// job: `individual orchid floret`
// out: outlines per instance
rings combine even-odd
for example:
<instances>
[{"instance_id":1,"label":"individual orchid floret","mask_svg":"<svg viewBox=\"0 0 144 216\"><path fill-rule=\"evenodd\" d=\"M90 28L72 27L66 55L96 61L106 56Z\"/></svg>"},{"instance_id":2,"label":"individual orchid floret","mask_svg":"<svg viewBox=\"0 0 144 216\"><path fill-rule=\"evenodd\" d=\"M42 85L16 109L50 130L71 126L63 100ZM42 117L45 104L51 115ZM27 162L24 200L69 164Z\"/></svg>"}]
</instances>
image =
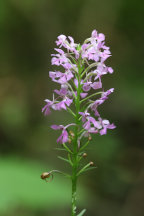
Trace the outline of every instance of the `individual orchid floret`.
<instances>
[{"instance_id":1,"label":"individual orchid floret","mask_svg":"<svg viewBox=\"0 0 144 216\"><path fill-rule=\"evenodd\" d=\"M54 49L59 53L57 54L51 54L51 56L54 56L51 61L52 65L58 65L56 66L62 65L69 62L69 60L66 56L63 50L61 49Z\"/></svg>"},{"instance_id":2,"label":"individual orchid floret","mask_svg":"<svg viewBox=\"0 0 144 216\"><path fill-rule=\"evenodd\" d=\"M107 129L114 129L117 127L112 123L111 125L110 122L107 120L102 120L100 117L99 120L100 121L103 128L103 129L100 130L100 135L105 135L107 133Z\"/></svg>"},{"instance_id":3,"label":"individual orchid floret","mask_svg":"<svg viewBox=\"0 0 144 216\"><path fill-rule=\"evenodd\" d=\"M51 71L50 70L49 75L52 80L52 81L56 82L60 84L65 84L66 83L74 77L74 76L70 70L68 70L64 73L57 71L53 72Z\"/></svg>"},{"instance_id":4,"label":"individual orchid floret","mask_svg":"<svg viewBox=\"0 0 144 216\"><path fill-rule=\"evenodd\" d=\"M61 101L52 105L52 108L55 110L63 110L61 109L67 110L67 105L69 107L73 101L74 100L67 98L69 97L66 97Z\"/></svg>"},{"instance_id":5,"label":"individual orchid floret","mask_svg":"<svg viewBox=\"0 0 144 216\"><path fill-rule=\"evenodd\" d=\"M51 112L50 107L51 109L52 104L54 104L54 101L51 101L47 99L44 101L47 103L42 109L42 113L43 111L44 115L49 115Z\"/></svg>"},{"instance_id":6,"label":"individual orchid floret","mask_svg":"<svg viewBox=\"0 0 144 216\"><path fill-rule=\"evenodd\" d=\"M67 88L64 87L59 90L55 89L54 92L59 95L59 96L64 97L66 96L68 92Z\"/></svg>"},{"instance_id":7,"label":"individual orchid floret","mask_svg":"<svg viewBox=\"0 0 144 216\"><path fill-rule=\"evenodd\" d=\"M88 118L87 116L87 121L84 123L83 128L86 130L90 130L91 127L93 127L97 129L97 130L102 128L102 127L99 121L96 121L95 118L94 118L90 116Z\"/></svg>"},{"instance_id":8,"label":"individual orchid floret","mask_svg":"<svg viewBox=\"0 0 144 216\"><path fill-rule=\"evenodd\" d=\"M70 36L68 36L69 41L68 41L66 36L64 35L60 35L59 37L58 35L58 40L56 41L57 47L58 45L61 49L62 46L68 50L69 53L69 51L74 53L77 60L79 57L79 53L77 49L76 49L78 45L79 44L74 43L74 39Z\"/></svg>"},{"instance_id":9,"label":"individual orchid floret","mask_svg":"<svg viewBox=\"0 0 144 216\"><path fill-rule=\"evenodd\" d=\"M75 54L76 59L80 58L79 57L79 53L77 49L76 49L78 45L79 44L74 43L74 39L70 36L68 36L69 40L70 40L70 44L68 48L67 49Z\"/></svg>"},{"instance_id":10,"label":"individual orchid floret","mask_svg":"<svg viewBox=\"0 0 144 216\"><path fill-rule=\"evenodd\" d=\"M114 88L112 88L106 91L107 92L102 92L101 96L102 97L98 99L90 104L88 108L91 108L92 111L94 111L95 116L100 116L100 115L97 109L99 105L103 104L105 100L109 99L108 98L108 94L109 96L114 90Z\"/></svg>"},{"instance_id":11,"label":"individual orchid floret","mask_svg":"<svg viewBox=\"0 0 144 216\"><path fill-rule=\"evenodd\" d=\"M83 90L87 92L92 88L92 89L96 90L102 88L102 83L100 78L99 81L95 82L90 81L90 80L83 84Z\"/></svg>"},{"instance_id":12,"label":"individual orchid floret","mask_svg":"<svg viewBox=\"0 0 144 216\"><path fill-rule=\"evenodd\" d=\"M99 42L101 42L105 40L105 35L102 33L97 34L99 33L95 30L93 30L91 35L91 39L95 39Z\"/></svg>"},{"instance_id":13,"label":"individual orchid floret","mask_svg":"<svg viewBox=\"0 0 144 216\"><path fill-rule=\"evenodd\" d=\"M95 118L94 118L89 115L91 114L86 111L85 113L81 112L78 113L82 116L82 121L86 123L83 124L83 128L87 131L83 134L98 133L99 131L100 135L103 135L107 133L107 129L114 129L117 127L113 124L109 124L111 123L107 120L103 120L99 117L97 121L96 122Z\"/></svg>"},{"instance_id":14,"label":"individual orchid floret","mask_svg":"<svg viewBox=\"0 0 144 216\"><path fill-rule=\"evenodd\" d=\"M66 40L66 36L64 35L60 35L59 37L58 35L58 40L56 41L56 45L61 47L64 46L65 47Z\"/></svg>"},{"instance_id":15,"label":"individual orchid floret","mask_svg":"<svg viewBox=\"0 0 144 216\"><path fill-rule=\"evenodd\" d=\"M107 91L102 93L102 98L108 99L108 97L107 96L114 92L114 88L112 88L108 90Z\"/></svg>"},{"instance_id":16,"label":"individual orchid floret","mask_svg":"<svg viewBox=\"0 0 144 216\"><path fill-rule=\"evenodd\" d=\"M94 102L90 104L89 109L90 107L92 111L94 111L95 116L100 116L100 115L97 109L99 105L101 105L105 100L103 98L99 98L101 99L98 99Z\"/></svg>"},{"instance_id":17,"label":"individual orchid floret","mask_svg":"<svg viewBox=\"0 0 144 216\"><path fill-rule=\"evenodd\" d=\"M113 69L110 67L106 67L106 65L102 63L99 63L97 66L96 70L92 71L94 72L92 73L96 75L94 79L95 80L99 78L108 73L112 74L113 73Z\"/></svg>"},{"instance_id":18,"label":"individual orchid floret","mask_svg":"<svg viewBox=\"0 0 144 216\"><path fill-rule=\"evenodd\" d=\"M59 95L55 100L54 98L54 94L53 97L53 101L51 101L48 99L45 100L46 104L47 103L42 109L42 113L43 111L45 115L49 115L51 112L50 108L54 110L63 110L61 109L67 110L67 107L69 107L73 101L73 99L68 97L72 96L71 92L69 90L68 91L66 87L63 87L59 90L54 90L55 93ZM61 101L57 100L59 99L63 99Z\"/></svg>"},{"instance_id":19,"label":"individual orchid floret","mask_svg":"<svg viewBox=\"0 0 144 216\"><path fill-rule=\"evenodd\" d=\"M89 94L87 93L80 93L80 97L83 98L84 98Z\"/></svg>"},{"instance_id":20,"label":"individual orchid floret","mask_svg":"<svg viewBox=\"0 0 144 216\"><path fill-rule=\"evenodd\" d=\"M79 112L79 113L82 117L82 122L85 122L87 119L88 116L89 118L90 114L90 112L89 114L86 110L85 112Z\"/></svg>"},{"instance_id":21,"label":"individual orchid floret","mask_svg":"<svg viewBox=\"0 0 144 216\"><path fill-rule=\"evenodd\" d=\"M55 130L62 130L62 133L57 140L57 143L61 143L62 144L67 142L68 140L68 135L67 128L71 126L76 125L72 123L64 127L63 125L52 125L51 128Z\"/></svg>"}]
</instances>

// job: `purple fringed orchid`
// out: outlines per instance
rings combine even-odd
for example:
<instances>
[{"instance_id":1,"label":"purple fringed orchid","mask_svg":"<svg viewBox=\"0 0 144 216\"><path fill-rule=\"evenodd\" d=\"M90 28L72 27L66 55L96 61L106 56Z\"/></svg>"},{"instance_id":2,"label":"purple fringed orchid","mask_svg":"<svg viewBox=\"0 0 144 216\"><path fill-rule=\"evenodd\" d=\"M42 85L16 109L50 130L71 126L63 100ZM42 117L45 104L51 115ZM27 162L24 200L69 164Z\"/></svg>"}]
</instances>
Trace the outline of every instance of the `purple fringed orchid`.
<instances>
[{"instance_id":1,"label":"purple fringed orchid","mask_svg":"<svg viewBox=\"0 0 144 216\"><path fill-rule=\"evenodd\" d=\"M57 140L68 153L68 159L60 157L60 158L69 163L72 167L72 172L71 176L72 184L72 216L76 216L76 184L78 176L83 172L88 170L92 163L89 163L82 168L79 165L82 158L83 151L91 140L91 134L96 134L103 135L107 134L108 129L114 129L116 126L108 120L102 118L99 111L99 106L107 100L110 94L114 92L114 88L110 88L109 90L104 90L104 87L102 83L103 77L107 74L112 74L113 70L110 66L106 66L105 62L111 55L110 48L105 45L105 35L94 30L93 30L90 37L86 39L82 45L75 43L74 39L71 36L59 35L56 41L57 48L53 49L56 53L52 54L51 64L57 67L60 66L59 70L49 72L49 76L51 80L59 85L59 89L54 89L53 100L45 99L46 105L42 109L43 115L49 115L52 110L60 111L65 110L71 114L74 119L74 123L71 123L65 126L61 125L52 125L51 128L55 130L61 130L61 134ZM69 126L73 126L73 131L69 131ZM85 211L84 209L79 215L83 215Z\"/></svg>"}]
</instances>

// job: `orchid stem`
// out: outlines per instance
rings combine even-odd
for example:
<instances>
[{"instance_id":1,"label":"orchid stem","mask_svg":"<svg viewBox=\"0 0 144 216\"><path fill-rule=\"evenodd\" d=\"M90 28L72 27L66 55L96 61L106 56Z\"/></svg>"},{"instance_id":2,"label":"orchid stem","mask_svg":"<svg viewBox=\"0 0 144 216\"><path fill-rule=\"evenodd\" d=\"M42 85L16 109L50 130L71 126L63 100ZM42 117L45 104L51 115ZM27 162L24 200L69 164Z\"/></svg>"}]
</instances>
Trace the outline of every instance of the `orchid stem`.
<instances>
[{"instance_id":1,"label":"orchid stem","mask_svg":"<svg viewBox=\"0 0 144 216\"><path fill-rule=\"evenodd\" d=\"M92 63L94 64L89 65L84 71L81 76L81 79L85 74L86 73L92 68L97 66L97 63Z\"/></svg>"},{"instance_id":2,"label":"orchid stem","mask_svg":"<svg viewBox=\"0 0 144 216\"><path fill-rule=\"evenodd\" d=\"M90 98L95 96L99 94L102 94L104 92L99 92L95 93L87 97L80 101L80 103L81 103L89 99Z\"/></svg>"},{"instance_id":3,"label":"orchid stem","mask_svg":"<svg viewBox=\"0 0 144 216\"><path fill-rule=\"evenodd\" d=\"M69 112L70 113L75 117L75 115L73 111L68 107L67 108L67 109Z\"/></svg>"},{"instance_id":4,"label":"orchid stem","mask_svg":"<svg viewBox=\"0 0 144 216\"><path fill-rule=\"evenodd\" d=\"M73 152L72 159L73 163L72 174L72 207L71 216L76 216L76 196L77 182L77 178L78 162L78 141L79 125L79 119L80 105L80 101L81 85L81 81L80 74L82 69L80 65L80 63L79 61L78 68L78 83L77 94L75 102L76 111L75 120L76 127L75 128L75 138L73 144Z\"/></svg>"}]
</instances>

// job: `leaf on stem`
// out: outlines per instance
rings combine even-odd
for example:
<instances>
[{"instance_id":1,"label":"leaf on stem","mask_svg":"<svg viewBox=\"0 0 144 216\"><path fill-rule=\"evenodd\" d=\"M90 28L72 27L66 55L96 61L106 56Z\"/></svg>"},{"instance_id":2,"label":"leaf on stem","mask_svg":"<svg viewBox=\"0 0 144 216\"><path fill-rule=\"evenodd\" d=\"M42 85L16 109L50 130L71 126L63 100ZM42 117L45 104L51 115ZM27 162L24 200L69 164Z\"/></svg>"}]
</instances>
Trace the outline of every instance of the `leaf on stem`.
<instances>
[{"instance_id":1,"label":"leaf on stem","mask_svg":"<svg viewBox=\"0 0 144 216\"><path fill-rule=\"evenodd\" d=\"M68 159L71 165L72 167L73 165L70 154L68 154Z\"/></svg>"},{"instance_id":2,"label":"leaf on stem","mask_svg":"<svg viewBox=\"0 0 144 216\"><path fill-rule=\"evenodd\" d=\"M70 113L75 117L76 116L73 112L68 106L67 109L69 113Z\"/></svg>"},{"instance_id":3,"label":"leaf on stem","mask_svg":"<svg viewBox=\"0 0 144 216\"><path fill-rule=\"evenodd\" d=\"M85 148L86 148L89 143L89 140L78 150L81 151Z\"/></svg>"},{"instance_id":4,"label":"leaf on stem","mask_svg":"<svg viewBox=\"0 0 144 216\"><path fill-rule=\"evenodd\" d=\"M73 154L73 152L69 149L65 143L63 143L64 148L70 153Z\"/></svg>"},{"instance_id":5,"label":"leaf on stem","mask_svg":"<svg viewBox=\"0 0 144 216\"><path fill-rule=\"evenodd\" d=\"M86 209L84 209L76 216L83 216L86 211Z\"/></svg>"},{"instance_id":6,"label":"leaf on stem","mask_svg":"<svg viewBox=\"0 0 144 216\"><path fill-rule=\"evenodd\" d=\"M94 162L90 162L84 166L77 174L77 176L78 176L84 172L85 172L91 169L92 168L97 168L95 167L89 167L93 165L90 165Z\"/></svg>"},{"instance_id":7,"label":"leaf on stem","mask_svg":"<svg viewBox=\"0 0 144 216\"><path fill-rule=\"evenodd\" d=\"M55 148L55 150L62 151L66 151L66 149L62 148Z\"/></svg>"},{"instance_id":8,"label":"leaf on stem","mask_svg":"<svg viewBox=\"0 0 144 216\"><path fill-rule=\"evenodd\" d=\"M63 157L59 156L58 157L58 158L70 164L72 163L67 159Z\"/></svg>"},{"instance_id":9,"label":"leaf on stem","mask_svg":"<svg viewBox=\"0 0 144 216\"><path fill-rule=\"evenodd\" d=\"M86 169L82 172L84 172L95 169L96 168L98 167L90 167Z\"/></svg>"}]
</instances>

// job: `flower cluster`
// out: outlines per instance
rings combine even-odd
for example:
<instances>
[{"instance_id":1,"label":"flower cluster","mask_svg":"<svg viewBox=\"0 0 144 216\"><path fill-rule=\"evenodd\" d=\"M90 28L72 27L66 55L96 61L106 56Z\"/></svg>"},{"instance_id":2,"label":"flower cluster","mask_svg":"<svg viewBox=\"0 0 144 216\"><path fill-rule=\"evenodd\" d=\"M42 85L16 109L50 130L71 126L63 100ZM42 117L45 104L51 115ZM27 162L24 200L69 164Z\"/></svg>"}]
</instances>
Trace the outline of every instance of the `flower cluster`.
<instances>
[{"instance_id":1,"label":"flower cluster","mask_svg":"<svg viewBox=\"0 0 144 216\"><path fill-rule=\"evenodd\" d=\"M97 30L93 30L91 36L91 37L86 39L82 45L75 43L73 38L69 36L62 35L58 36L56 44L59 48L55 48L56 54L52 54L52 59L51 61L52 65L61 66L63 71L50 71L49 76L53 81L61 85L59 90L54 90L53 99L51 100L45 99L46 104L41 111L46 115L50 115L51 110L66 110L75 116L76 115L70 108L71 105L74 104L76 108L79 107L77 115L79 122L82 118L82 125L83 129L80 138L88 135L92 133L98 133L101 135L107 134L107 129L114 129L115 125L110 123L108 120L101 118L97 108L108 99L108 96L115 90L112 88L106 91L103 90L102 81L102 76L109 73L113 73L113 68L105 66L105 60L111 56L110 48L105 45L105 37L103 33L98 34ZM51 127L55 130L62 130L62 134L57 140L57 142L64 143L68 141L69 134L68 133L68 127L76 125L74 123L66 126L60 125L52 125ZM91 116L90 111L92 111L95 117L95 118Z\"/></svg>"}]
</instances>

